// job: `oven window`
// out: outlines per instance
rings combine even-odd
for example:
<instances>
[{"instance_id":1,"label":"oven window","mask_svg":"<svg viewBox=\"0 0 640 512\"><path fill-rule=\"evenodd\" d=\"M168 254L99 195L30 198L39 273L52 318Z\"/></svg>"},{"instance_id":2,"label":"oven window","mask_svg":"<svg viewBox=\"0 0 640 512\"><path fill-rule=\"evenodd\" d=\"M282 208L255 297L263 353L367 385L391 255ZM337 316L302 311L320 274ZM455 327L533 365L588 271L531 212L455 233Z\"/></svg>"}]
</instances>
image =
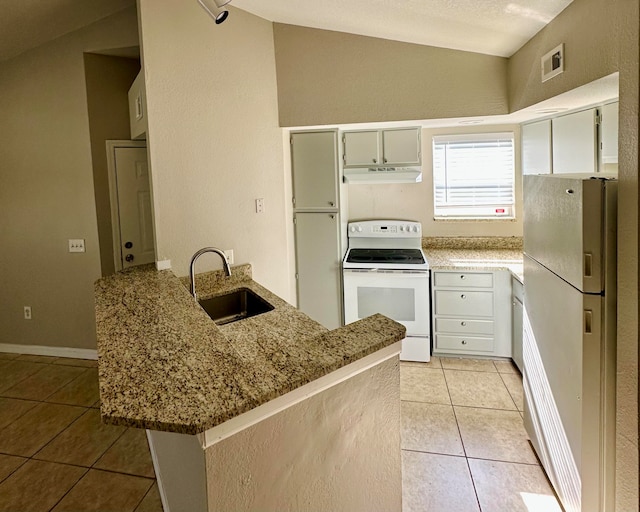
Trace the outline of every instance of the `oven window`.
<instances>
[{"instance_id":1,"label":"oven window","mask_svg":"<svg viewBox=\"0 0 640 512\"><path fill-rule=\"evenodd\" d=\"M377 313L380 313L396 321L415 321L415 290L411 288L357 287L358 318L364 318Z\"/></svg>"}]
</instances>

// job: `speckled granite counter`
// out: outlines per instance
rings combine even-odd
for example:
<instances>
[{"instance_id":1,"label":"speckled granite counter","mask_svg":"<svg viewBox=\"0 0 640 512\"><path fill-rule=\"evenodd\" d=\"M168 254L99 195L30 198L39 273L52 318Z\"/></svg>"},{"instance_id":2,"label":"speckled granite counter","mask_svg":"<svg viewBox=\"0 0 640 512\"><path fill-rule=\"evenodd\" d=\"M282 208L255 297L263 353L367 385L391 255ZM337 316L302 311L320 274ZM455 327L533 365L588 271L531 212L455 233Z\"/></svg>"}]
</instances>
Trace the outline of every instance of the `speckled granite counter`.
<instances>
[{"instance_id":1,"label":"speckled granite counter","mask_svg":"<svg viewBox=\"0 0 640 512\"><path fill-rule=\"evenodd\" d=\"M219 271L196 276L198 295L200 299L247 287L275 306L272 311L223 326L217 326L189 294L185 284L170 271L156 271L152 264L135 268L98 280L95 287L101 409L103 420L108 423L191 434L207 430L402 339L405 333L403 326L381 315L376 315L333 331L329 331L251 279L251 270L249 265L234 267L232 278L227 278Z\"/></svg>"},{"instance_id":2,"label":"speckled granite counter","mask_svg":"<svg viewBox=\"0 0 640 512\"><path fill-rule=\"evenodd\" d=\"M432 270L453 270L457 269L478 270L508 270L523 283L523 266L522 237L476 237L472 238L462 237L428 237L423 239L423 250Z\"/></svg>"}]
</instances>

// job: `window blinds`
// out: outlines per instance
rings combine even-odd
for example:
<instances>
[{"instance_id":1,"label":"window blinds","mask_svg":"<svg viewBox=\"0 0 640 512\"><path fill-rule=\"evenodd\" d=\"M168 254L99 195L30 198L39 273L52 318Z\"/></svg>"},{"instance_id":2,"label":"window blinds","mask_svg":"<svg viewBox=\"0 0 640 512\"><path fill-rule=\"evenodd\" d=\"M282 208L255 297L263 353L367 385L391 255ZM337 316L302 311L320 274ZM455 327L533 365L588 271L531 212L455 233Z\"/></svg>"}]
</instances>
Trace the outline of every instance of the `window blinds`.
<instances>
[{"instance_id":1,"label":"window blinds","mask_svg":"<svg viewBox=\"0 0 640 512\"><path fill-rule=\"evenodd\" d=\"M439 136L433 137L433 161L435 217L457 217L468 218L513 217L514 209L514 133L491 133L464 135Z\"/></svg>"}]
</instances>

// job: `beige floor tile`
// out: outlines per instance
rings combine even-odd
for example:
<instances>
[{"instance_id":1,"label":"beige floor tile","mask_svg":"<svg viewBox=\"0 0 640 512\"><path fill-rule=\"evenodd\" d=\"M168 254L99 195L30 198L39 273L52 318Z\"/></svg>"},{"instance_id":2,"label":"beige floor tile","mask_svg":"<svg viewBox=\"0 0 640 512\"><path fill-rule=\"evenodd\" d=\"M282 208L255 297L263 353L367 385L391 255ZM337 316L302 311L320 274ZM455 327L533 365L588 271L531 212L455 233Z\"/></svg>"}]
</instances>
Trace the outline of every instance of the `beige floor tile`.
<instances>
[{"instance_id":1,"label":"beige floor tile","mask_svg":"<svg viewBox=\"0 0 640 512\"><path fill-rule=\"evenodd\" d=\"M412 366L426 368L442 368L439 356L431 356L429 362L400 361L401 366Z\"/></svg>"},{"instance_id":2,"label":"beige floor tile","mask_svg":"<svg viewBox=\"0 0 640 512\"><path fill-rule=\"evenodd\" d=\"M77 377L85 370L81 368L51 365L43 365L43 367L37 372L8 389L4 391L3 395L9 397L36 400L43 400Z\"/></svg>"},{"instance_id":3,"label":"beige floor tile","mask_svg":"<svg viewBox=\"0 0 640 512\"><path fill-rule=\"evenodd\" d=\"M540 466L470 459L469 462L479 501L483 512L561 512L561 509L549 484Z\"/></svg>"},{"instance_id":4,"label":"beige floor tile","mask_svg":"<svg viewBox=\"0 0 640 512\"><path fill-rule=\"evenodd\" d=\"M402 402L401 407L402 431L402 449L452 455L464 456L464 452L452 406L446 405L411 402Z\"/></svg>"},{"instance_id":5,"label":"beige floor tile","mask_svg":"<svg viewBox=\"0 0 640 512\"><path fill-rule=\"evenodd\" d=\"M133 512L140 503L153 483L151 479L91 469L58 504L52 512L76 512L80 511L87 512L93 511L98 512L112 511L125 512Z\"/></svg>"},{"instance_id":6,"label":"beige floor tile","mask_svg":"<svg viewBox=\"0 0 640 512\"><path fill-rule=\"evenodd\" d=\"M466 454L469 457L501 461L537 464L537 460L529 444L521 415L518 411L513 411L481 409L466 407L454 407L457 420Z\"/></svg>"},{"instance_id":7,"label":"beige floor tile","mask_svg":"<svg viewBox=\"0 0 640 512\"><path fill-rule=\"evenodd\" d=\"M463 406L492 408L497 409L516 410L516 407L507 389L498 373L478 372L453 370L445 369L444 372L452 404Z\"/></svg>"},{"instance_id":8,"label":"beige floor tile","mask_svg":"<svg viewBox=\"0 0 640 512\"><path fill-rule=\"evenodd\" d=\"M88 409L85 413L42 449L33 458L44 460L90 467L107 451L125 430L127 428L102 424L100 417L100 412L95 409Z\"/></svg>"},{"instance_id":9,"label":"beige floor tile","mask_svg":"<svg viewBox=\"0 0 640 512\"><path fill-rule=\"evenodd\" d=\"M141 429L129 428L125 432L94 465L95 468L154 478L155 475L145 431Z\"/></svg>"},{"instance_id":10,"label":"beige floor tile","mask_svg":"<svg viewBox=\"0 0 640 512\"><path fill-rule=\"evenodd\" d=\"M87 470L82 468L40 461L29 460L16 471L0 485L0 511L13 512L20 511L45 512L50 510L78 481ZM76 510L85 510L81 508Z\"/></svg>"},{"instance_id":11,"label":"beige floor tile","mask_svg":"<svg viewBox=\"0 0 640 512\"><path fill-rule=\"evenodd\" d=\"M516 366L512 361L500 360L493 360L494 364L496 368L499 373L515 374L519 375L520 373Z\"/></svg>"},{"instance_id":12,"label":"beige floor tile","mask_svg":"<svg viewBox=\"0 0 640 512\"><path fill-rule=\"evenodd\" d=\"M61 432L85 411L85 408L54 404L41 403L20 417L0 432L0 453L30 457Z\"/></svg>"},{"instance_id":13,"label":"beige floor tile","mask_svg":"<svg viewBox=\"0 0 640 512\"><path fill-rule=\"evenodd\" d=\"M17 360L24 361L43 363L52 363L59 358L56 356L47 356L35 355L26 354L18 356Z\"/></svg>"},{"instance_id":14,"label":"beige floor tile","mask_svg":"<svg viewBox=\"0 0 640 512\"><path fill-rule=\"evenodd\" d=\"M406 451L402 451L403 469L403 512L480 512L473 486L466 459L461 457Z\"/></svg>"},{"instance_id":15,"label":"beige floor tile","mask_svg":"<svg viewBox=\"0 0 640 512\"><path fill-rule=\"evenodd\" d=\"M80 375L76 378L68 383L46 399L47 402L67 404L70 405L78 405L88 407L92 406L99 398L98 375L97 368L81 369Z\"/></svg>"},{"instance_id":16,"label":"beige floor tile","mask_svg":"<svg viewBox=\"0 0 640 512\"><path fill-rule=\"evenodd\" d=\"M135 512L163 512L163 510L158 488L157 483L154 483L147 493L142 501L135 510Z\"/></svg>"},{"instance_id":17,"label":"beige floor tile","mask_svg":"<svg viewBox=\"0 0 640 512\"><path fill-rule=\"evenodd\" d=\"M514 374L506 373L500 375L511 396L516 406L519 411L523 411L524 400L522 378L519 374Z\"/></svg>"},{"instance_id":18,"label":"beige floor tile","mask_svg":"<svg viewBox=\"0 0 640 512\"><path fill-rule=\"evenodd\" d=\"M37 406L39 402L6 398L0 398L0 429L4 428L20 417L28 411Z\"/></svg>"},{"instance_id":19,"label":"beige floor tile","mask_svg":"<svg viewBox=\"0 0 640 512\"><path fill-rule=\"evenodd\" d=\"M0 454L0 483L29 459L18 457Z\"/></svg>"},{"instance_id":20,"label":"beige floor tile","mask_svg":"<svg viewBox=\"0 0 640 512\"><path fill-rule=\"evenodd\" d=\"M442 369L432 368L422 368L411 366L401 366L400 371L401 400L446 404L451 404Z\"/></svg>"},{"instance_id":21,"label":"beige floor tile","mask_svg":"<svg viewBox=\"0 0 640 512\"><path fill-rule=\"evenodd\" d=\"M0 352L0 360L12 360L17 358L22 354L12 353Z\"/></svg>"},{"instance_id":22,"label":"beige floor tile","mask_svg":"<svg viewBox=\"0 0 640 512\"><path fill-rule=\"evenodd\" d=\"M467 371L488 372L496 373L497 369L494 365L492 360L475 359L467 358L460 358L444 357L440 359L443 369L463 370Z\"/></svg>"},{"instance_id":23,"label":"beige floor tile","mask_svg":"<svg viewBox=\"0 0 640 512\"><path fill-rule=\"evenodd\" d=\"M24 361L11 360L13 361L3 361L0 365L0 393L4 394L4 391L10 388L44 368L46 365Z\"/></svg>"},{"instance_id":24,"label":"beige floor tile","mask_svg":"<svg viewBox=\"0 0 640 512\"><path fill-rule=\"evenodd\" d=\"M62 365L84 367L97 367L97 360L84 359L70 358L65 358L61 357L52 362L53 364Z\"/></svg>"}]
</instances>

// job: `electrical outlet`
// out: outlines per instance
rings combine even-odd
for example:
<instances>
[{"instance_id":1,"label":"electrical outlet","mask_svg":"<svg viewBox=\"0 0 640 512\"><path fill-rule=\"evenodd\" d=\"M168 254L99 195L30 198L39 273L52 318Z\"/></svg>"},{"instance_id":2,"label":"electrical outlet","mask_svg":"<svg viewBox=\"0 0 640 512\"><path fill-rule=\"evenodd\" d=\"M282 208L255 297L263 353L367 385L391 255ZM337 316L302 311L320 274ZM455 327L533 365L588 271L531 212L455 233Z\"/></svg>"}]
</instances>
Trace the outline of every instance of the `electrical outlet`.
<instances>
[{"instance_id":1,"label":"electrical outlet","mask_svg":"<svg viewBox=\"0 0 640 512\"><path fill-rule=\"evenodd\" d=\"M85 240L83 239L70 239L68 240L69 248L69 252L82 253L86 252L85 251Z\"/></svg>"},{"instance_id":2,"label":"electrical outlet","mask_svg":"<svg viewBox=\"0 0 640 512\"><path fill-rule=\"evenodd\" d=\"M24 306L24 319L29 320L33 319L32 318L32 313L31 306Z\"/></svg>"},{"instance_id":3,"label":"electrical outlet","mask_svg":"<svg viewBox=\"0 0 640 512\"><path fill-rule=\"evenodd\" d=\"M227 249L229 250L223 250L227 258L229 265L234 264L234 251L231 249Z\"/></svg>"},{"instance_id":4,"label":"electrical outlet","mask_svg":"<svg viewBox=\"0 0 640 512\"><path fill-rule=\"evenodd\" d=\"M259 213L264 213L264 198L259 198L255 200L256 208L256 213L261 214Z\"/></svg>"}]
</instances>

